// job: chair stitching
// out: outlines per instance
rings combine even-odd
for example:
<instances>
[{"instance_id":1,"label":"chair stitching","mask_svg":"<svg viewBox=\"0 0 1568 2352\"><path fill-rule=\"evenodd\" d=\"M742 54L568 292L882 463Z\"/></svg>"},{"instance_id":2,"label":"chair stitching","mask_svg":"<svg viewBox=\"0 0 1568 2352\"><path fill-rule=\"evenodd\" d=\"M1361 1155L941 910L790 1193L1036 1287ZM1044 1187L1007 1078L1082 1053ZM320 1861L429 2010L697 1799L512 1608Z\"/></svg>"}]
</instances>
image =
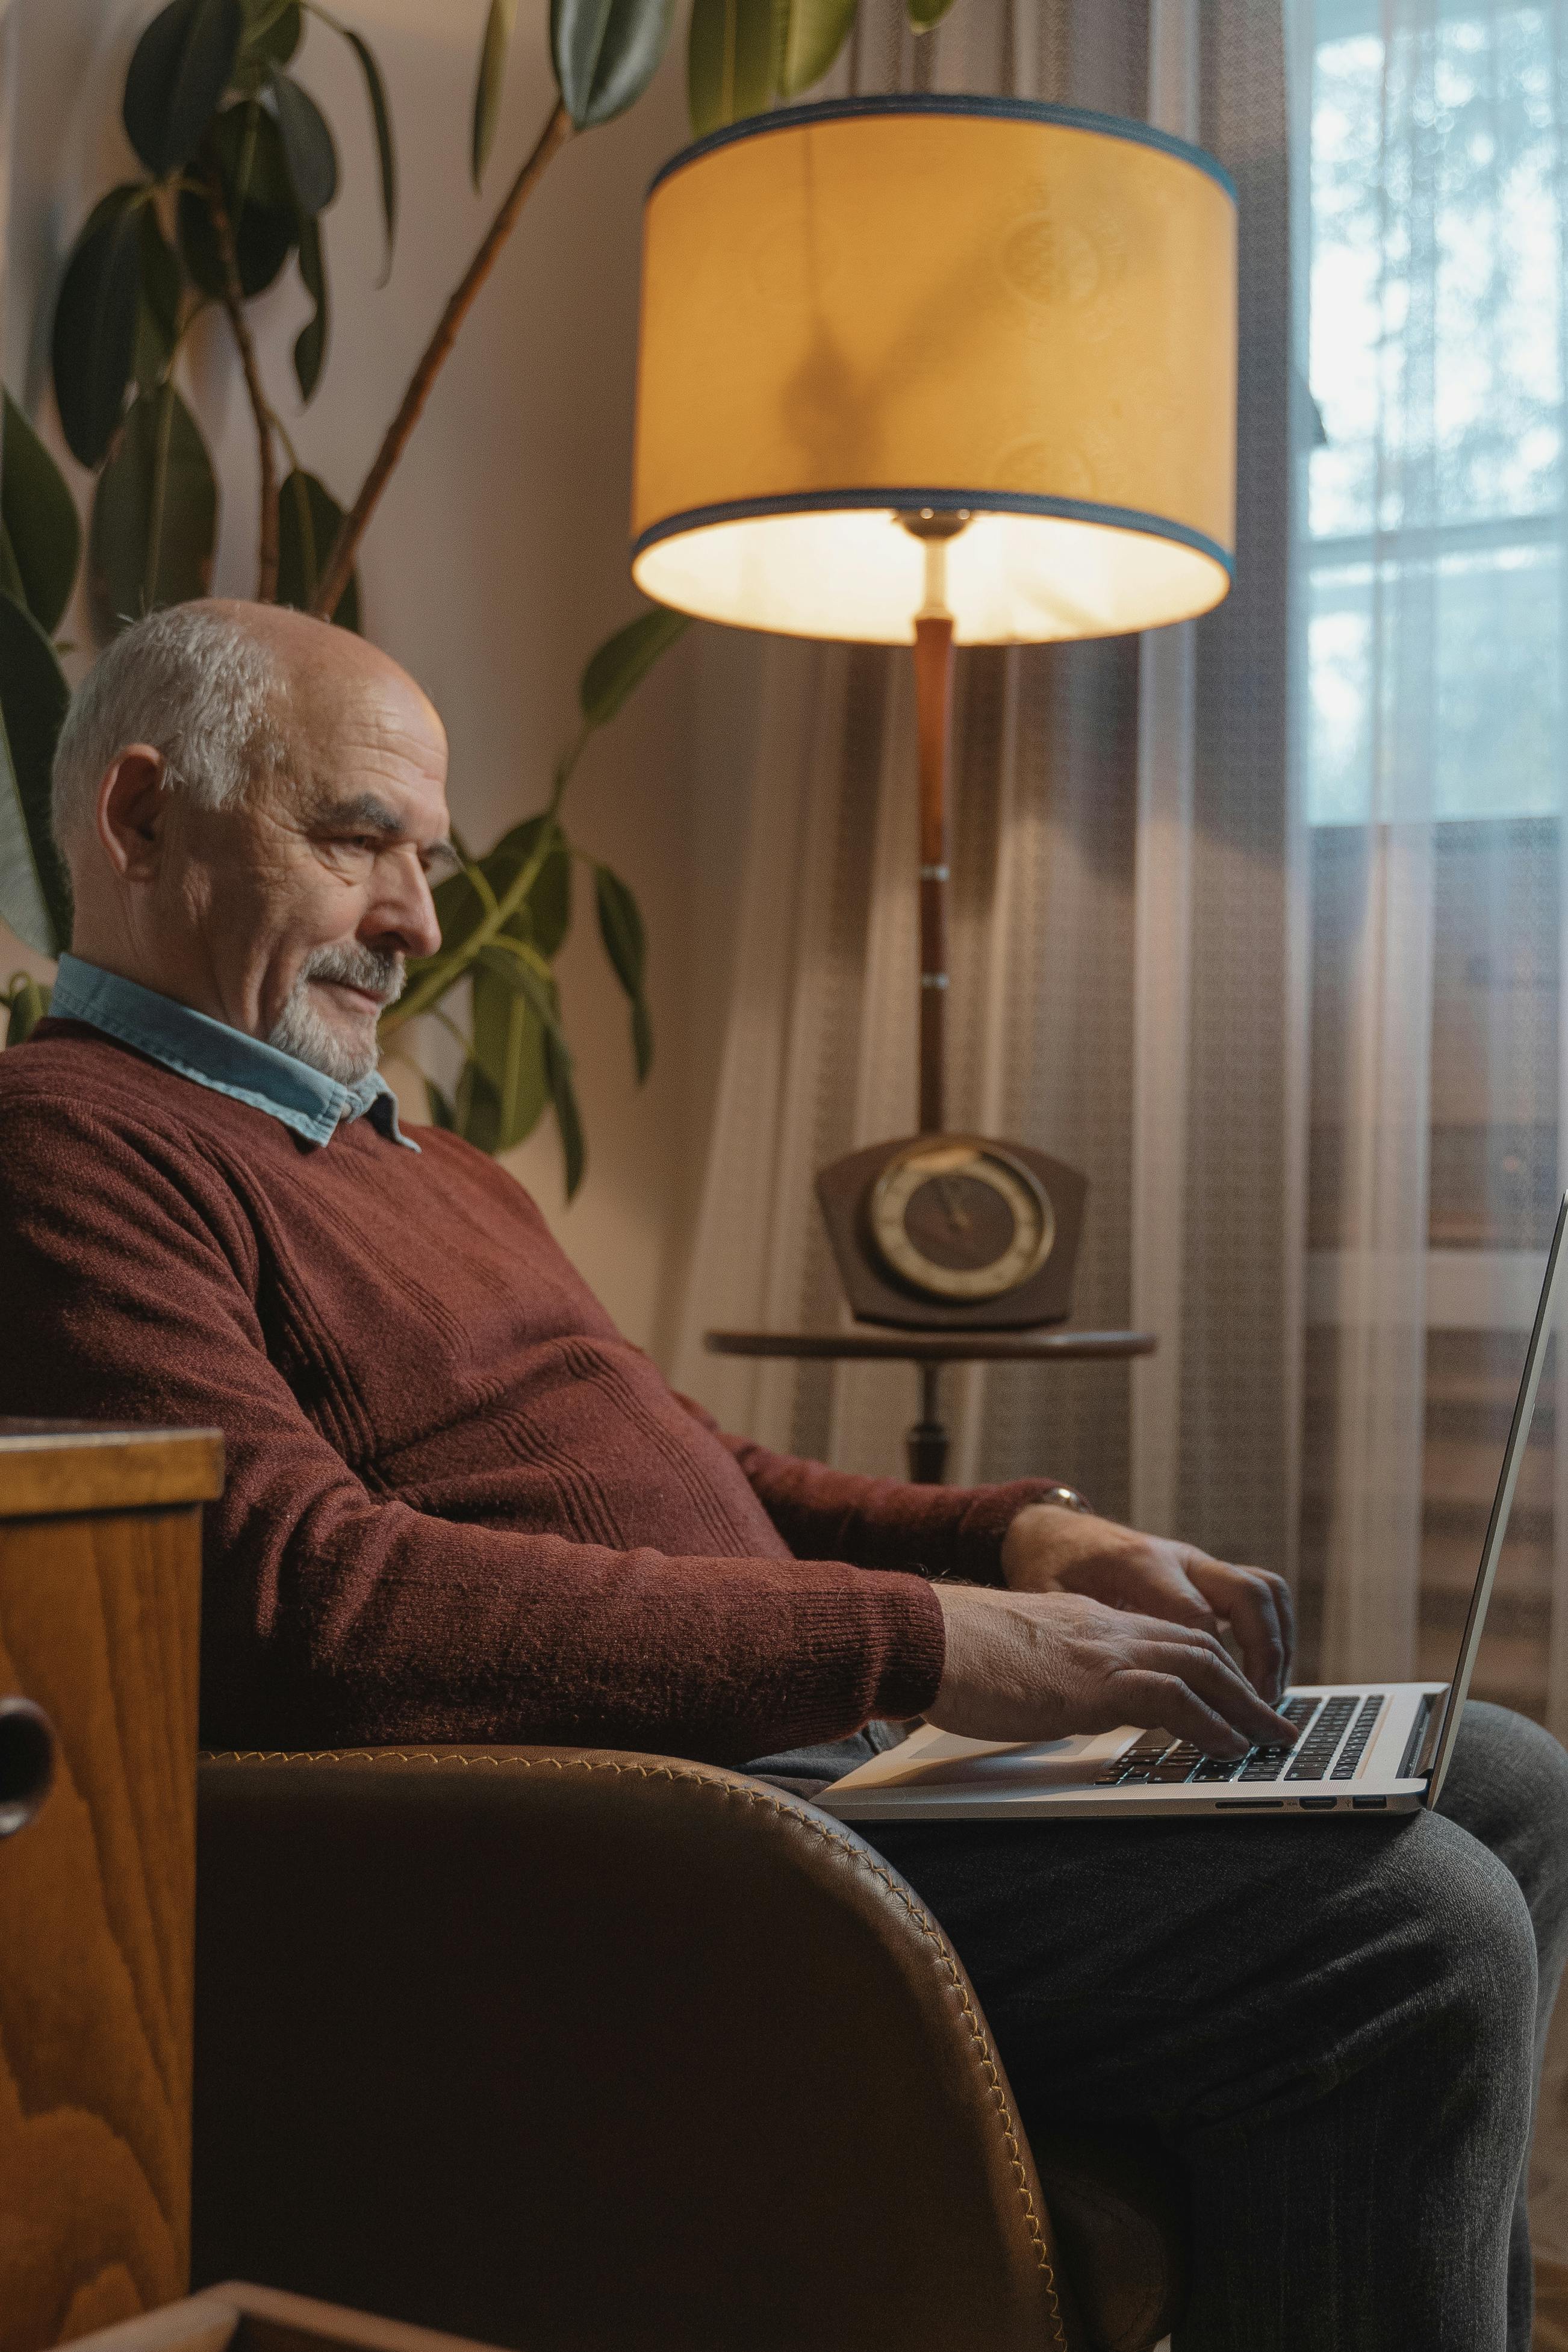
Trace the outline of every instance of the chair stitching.
<instances>
[{"instance_id":1,"label":"chair stitching","mask_svg":"<svg viewBox=\"0 0 1568 2352\"><path fill-rule=\"evenodd\" d=\"M999 2072L954 1954L934 1920L862 1846L830 1827L823 1818L760 1786L742 1788L680 1768L487 1755L469 1756L446 1751L247 1751L209 1752L205 1761L421 1764L555 1771L563 1775L602 1773L683 1783L762 1807L791 1820L826 1843L837 1846L879 1882L888 1895L900 1903L925 1939L931 1943L961 2003L973 2053L987 2083L988 2097L1000 2129L1032 2248L1049 2303L1051 2326L1058 2352L1068 2352L1053 2265L1022 2160L1022 2150L1002 2086Z\"/></svg>"}]
</instances>

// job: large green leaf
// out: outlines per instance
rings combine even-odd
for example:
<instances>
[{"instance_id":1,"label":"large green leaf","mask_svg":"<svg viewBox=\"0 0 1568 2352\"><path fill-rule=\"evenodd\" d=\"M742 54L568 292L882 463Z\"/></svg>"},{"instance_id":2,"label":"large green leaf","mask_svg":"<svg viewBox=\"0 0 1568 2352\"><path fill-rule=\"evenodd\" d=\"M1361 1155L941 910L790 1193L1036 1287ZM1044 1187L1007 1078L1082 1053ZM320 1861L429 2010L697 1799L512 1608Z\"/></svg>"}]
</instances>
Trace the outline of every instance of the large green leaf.
<instances>
[{"instance_id":1,"label":"large green leaf","mask_svg":"<svg viewBox=\"0 0 1568 2352\"><path fill-rule=\"evenodd\" d=\"M232 86L246 96L259 94L275 68L289 63L298 48L303 29L300 0L245 0L246 32L232 78Z\"/></svg>"},{"instance_id":2,"label":"large green leaf","mask_svg":"<svg viewBox=\"0 0 1568 2352\"><path fill-rule=\"evenodd\" d=\"M217 488L212 464L196 422L171 383L154 393L138 396L97 486L90 525L89 578L96 626L105 637L155 608L208 593L217 524Z\"/></svg>"},{"instance_id":3,"label":"large green leaf","mask_svg":"<svg viewBox=\"0 0 1568 2352\"><path fill-rule=\"evenodd\" d=\"M779 19L773 0L694 0L689 32L688 77L689 109L693 134L700 135L767 109L777 87L779 68Z\"/></svg>"},{"instance_id":4,"label":"large green leaf","mask_svg":"<svg viewBox=\"0 0 1568 2352\"><path fill-rule=\"evenodd\" d=\"M560 1041L560 1011L557 986L536 945L527 938L525 923L519 919L481 952L474 971L475 1048L497 1092L496 1150L507 1150L531 1131L541 1114L548 1088L548 1052L552 1040ZM504 1013L494 992L497 988L510 1002Z\"/></svg>"},{"instance_id":5,"label":"large green leaf","mask_svg":"<svg viewBox=\"0 0 1568 2352\"><path fill-rule=\"evenodd\" d=\"M53 647L30 614L8 596L0 595L0 914L28 945L46 954L58 954L70 940L69 884L53 840L50 819L51 762L70 693Z\"/></svg>"},{"instance_id":6,"label":"large green leaf","mask_svg":"<svg viewBox=\"0 0 1568 2352\"><path fill-rule=\"evenodd\" d=\"M585 726L598 729L615 717L642 679L690 624L689 615L660 607L646 613L610 637L590 658L580 683L580 704Z\"/></svg>"},{"instance_id":7,"label":"large green leaf","mask_svg":"<svg viewBox=\"0 0 1568 2352\"><path fill-rule=\"evenodd\" d=\"M558 998L554 981L539 952L529 943L510 940L504 935L480 950L477 968L494 974L526 1003L547 1034L560 1034Z\"/></svg>"},{"instance_id":8,"label":"large green leaf","mask_svg":"<svg viewBox=\"0 0 1568 2352\"><path fill-rule=\"evenodd\" d=\"M777 0L783 17L777 86L780 96L794 97L811 87L831 68L856 19L858 0ZM941 0L945 7L952 0Z\"/></svg>"},{"instance_id":9,"label":"large green leaf","mask_svg":"<svg viewBox=\"0 0 1568 2352\"><path fill-rule=\"evenodd\" d=\"M953 0L907 0L907 13L911 28L918 34L931 30L944 17L953 4Z\"/></svg>"},{"instance_id":10,"label":"large green leaf","mask_svg":"<svg viewBox=\"0 0 1568 2352\"><path fill-rule=\"evenodd\" d=\"M474 971L472 992L472 1049L485 1085L470 1084L464 1106L463 1130L468 1139L489 1152L508 1150L531 1133L550 1098L543 1055L544 1030L537 1015L504 976L480 966Z\"/></svg>"},{"instance_id":11,"label":"large green leaf","mask_svg":"<svg viewBox=\"0 0 1568 2352\"><path fill-rule=\"evenodd\" d=\"M298 264L300 278L314 305L312 315L295 341L292 357L302 400L309 401L317 386L325 354L329 319L327 280L319 225L313 218L302 214L299 220Z\"/></svg>"},{"instance_id":12,"label":"large green leaf","mask_svg":"<svg viewBox=\"0 0 1568 2352\"><path fill-rule=\"evenodd\" d=\"M646 932L638 907L628 887L605 866L595 865L597 911L601 934L608 958L630 1003L634 1062L638 1083L645 1081L651 1066L653 1049L651 1024L645 994Z\"/></svg>"},{"instance_id":13,"label":"large green leaf","mask_svg":"<svg viewBox=\"0 0 1568 2352\"><path fill-rule=\"evenodd\" d=\"M476 190L480 184L498 124L507 56L515 23L518 0L490 0L476 84L471 143L471 175Z\"/></svg>"},{"instance_id":14,"label":"large green leaf","mask_svg":"<svg viewBox=\"0 0 1568 2352\"><path fill-rule=\"evenodd\" d=\"M147 197L144 186L127 184L111 191L94 209L68 261L56 308L52 337L53 374L57 403L66 440L79 464L94 468L100 463L118 425L132 366L141 291L140 215Z\"/></svg>"},{"instance_id":15,"label":"large green leaf","mask_svg":"<svg viewBox=\"0 0 1568 2352\"><path fill-rule=\"evenodd\" d=\"M79 562L81 537L75 502L55 462L19 406L5 394L3 439L0 443L0 522L15 565L20 595L45 633L53 635L68 602Z\"/></svg>"},{"instance_id":16,"label":"large green leaf","mask_svg":"<svg viewBox=\"0 0 1568 2352\"><path fill-rule=\"evenodd\" d=\"M165 341L172 347L178 334L184 285L177 255L164 236L157 210L151 202L142 208L139 231L140 238L139 254L142 298Z\"/></svg>"},{"instance_id":17,"label":"large green leaf","mask_svg":"<svg viewBox=\"0 0 1568 2352\"><path fill-rule=\"evenodd\" d=\"M169 369L178 341L184 279L177 256L164 236L156 208L149 203L142 208L140 218L141 296L133 362L134 381L142 391L153 389Z\"/></svg>"},{"instance_id":18,"label":"large green leaf","mask_svg":"<svg viewBox=\"0 0 1568 2352\"><path fill-rule=\"evenodd\" d=\"M556 845L542 860L528 898L507 930L513 937L532 944L548 962L554 961L570 931L572 861L557 832ZM442 933L444 957L462 949L490 908L466 872L458 872L437 886L433 899ZM554 823L545 814L526 820L504 835L479 864L493 901L501 901L535 853L544 826ZM461 965L453 964L452 984L461 976ZM420 975L411 967L411 981Z\"/></svg>"},{"instance_id":19,"label":"large green leaf","mask_svg":"<svg viewBox=\"0 0 1568 2352\"><path fill-rule=\"evenodd\" d=\"M147 393L156 389L168 370L172 355L171 347L163 338L155 318L144 300L139 306L136 336L133 349L132 370L134 383L138 391Z\"/></svg>"},{"instance_id":20,"label":"large green leaf","mask_svg":"<svg viewBox=\"0 0 1568 2352\"><path fill-rule=\"evenodd\" d=\"M187 163L194 154L232 76L245 30L245 15L240 0L171 0L142 34L128 68L122 110L125 127L133 147L149 171L161 178Z\"/></svg>"},{"instance_id":21,"label":"large green leaf","mask_svg":"<svg viewBox=\"0 0 1568 2352\"><path fill-rule=\"evenodd\" d=\"M258 101L246 101L224 110L197 159L197 173L216 167L234 234L241 292L248 299L270 286L281 272L299 236L299 215L278 121ZM205 189L193 185L181 189L177 215L180 244L190 276L204 292L220 300L227 294L221 248Z\"/></svg>"},{"instance_id":22,"label":"large green leaf","mask_svg":"<svg viewBox=\"0 0 1568 2352\"><path fill-rule=\"evenodd\" d=\"M279 558L277 602L301 610L310 611L317 585L342 520L342 510L316 477L298 467L286 478L279 492ZM357 632L360 626L358 572L352 574L331 618L336 624Z\"/></svg>"},{"instance_id":23,"label":"large green leaf","mask_svg":"<svg viewBox=\"0 0 1568 2352\"><path fill-rule=\"evenodd\" d=\"M484 1066L478 1059L470 1057L463 1071L458 1084L455 1111L455 1124L462 1138L482 1150L493 1153L498 1148L500 1127L500 1107L498 1092Z\"/></svg>"},{"instance_id":24,"label":"large green leaf","mask_svg":"<svg viewBox=\"0 0 1568 2352\"><path fill-rule=\"evenodd\" d=\"M552 56L559 89L574 124L580 130L603 123L626 110L643 94L662 59L671 24L673 0L551 0Z\"/></svg>"},{"instance_id":25,"label":"large green leaf","mask_svg":"<svg viewBox=\"0 0 1568 2352\"><path fill-rule=\"evenodd\" d=\"M554 962L570 930L572 906L572 859L557 832L557 845L545 856L525 902L526 922L517 935L527 937L547 961ZM504 835L482 862L482 868L498 900L503 898L535 852L549 817L529 818Z\"/></svg>"},{"instance_id":26,"label":"large green leaf","mask_svg":"<svg viewBox=\"0 0 1568 2352\"><path fill-rule=\"evenodd\" d=\"M346 41L354 53L364 79L376 144L386 251L383 282L390 272L398 209L397 173L390 113L383 79L374 55L363 37L316 0L305 0L311 12Z\"/></svg>"},{"instance_id":27,"label":"large green leaf","mask_svg":"<svg viewBox=\"0 0 1568 2352\"><path fill-rule=\"evenodd\" d=\"M0 520L0 593L8 595L16 602L25 606L27 603L26 592L5 524Z\"/></svg>"},{"instance_id":28,"label":"large green leaf","mask_svg":"<svg viewBox=\"0 0 1568 2352\"><path fill-rule=\"evenodd\" d=\"M474 975L474 1055L459 1094L459 1115L466 1138L490 1152L508 1150L531 1131L548 1100L554 1108L563 1144L568 1199L575 1192L584 1172L585 1147L573 1082L573 1061L561 1030L557 987L521 961L493 948L485 950Z\"/></svg>"},{"instance_id":29,"label":"large green leaf","mask_svg":"<svg viewBox=\"0 0 1568 2352\"><path fill-rule=\"evenodd\" d=\"M573 1080L573 1058L559 1033L546 1033L543 1043L546 1076L561 1136L564 1161L566 1198L573 1199L585 1173L585 1142Z\"/></svg>"},{"instance_id":30,"label":"large green leaf","mask_svg":"<svg viewBox=\"0 0 1568 2352\"><path fill-rule=\"evenodd\" d=\"M313 217L330 205L338 191L338 167L336 152L330 127L309 94L289 76L275 72L270 83L289 176L300 211Z\"/></svg>"}]
</instances>

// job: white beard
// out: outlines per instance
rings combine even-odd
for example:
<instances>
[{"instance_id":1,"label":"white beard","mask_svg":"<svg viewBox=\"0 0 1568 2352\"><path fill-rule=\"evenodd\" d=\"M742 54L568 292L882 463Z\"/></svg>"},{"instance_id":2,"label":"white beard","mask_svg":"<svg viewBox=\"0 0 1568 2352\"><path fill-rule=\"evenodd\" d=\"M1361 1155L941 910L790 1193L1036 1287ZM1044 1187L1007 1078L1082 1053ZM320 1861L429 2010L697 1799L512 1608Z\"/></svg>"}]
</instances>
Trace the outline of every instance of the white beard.
<instances>
[{"instance_id":1,"label":"white beard","mask_svg":"<svg viewBox=\"0 0 1568 2352\"><path fill-rule=\"evenodd\" d=\"M405 977L402 954L368 949L329 948L313 951L305 961L267 1042L338 1083L352 1087L369 1076L379 1065L379 1046L374 1029L364 1044L354 1043L324 1022L310 995L310 980L324 979L365 988L392 1004L401 993Z\"/></svg>"}]
</instances>

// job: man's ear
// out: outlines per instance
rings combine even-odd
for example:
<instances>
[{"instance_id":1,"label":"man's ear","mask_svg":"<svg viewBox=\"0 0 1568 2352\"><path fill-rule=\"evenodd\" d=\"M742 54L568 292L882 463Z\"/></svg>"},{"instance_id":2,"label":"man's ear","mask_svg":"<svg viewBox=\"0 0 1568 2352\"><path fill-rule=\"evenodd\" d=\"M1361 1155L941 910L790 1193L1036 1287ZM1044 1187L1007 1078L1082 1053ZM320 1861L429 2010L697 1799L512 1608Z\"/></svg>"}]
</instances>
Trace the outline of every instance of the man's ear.
<instances>
[{"instance_id":1,"label":"man's ear","mask_svg":"<svg viewBox=\"0 0 1568 2352\"><path fill-rule=\"evenodd\" d=\"M156 871L169 811L168 769L163 755L151 746L140 743L121 750L100 783L96 807L96 833L116 872L127 880L149 880Z\"/></svg>"}]
</instances>

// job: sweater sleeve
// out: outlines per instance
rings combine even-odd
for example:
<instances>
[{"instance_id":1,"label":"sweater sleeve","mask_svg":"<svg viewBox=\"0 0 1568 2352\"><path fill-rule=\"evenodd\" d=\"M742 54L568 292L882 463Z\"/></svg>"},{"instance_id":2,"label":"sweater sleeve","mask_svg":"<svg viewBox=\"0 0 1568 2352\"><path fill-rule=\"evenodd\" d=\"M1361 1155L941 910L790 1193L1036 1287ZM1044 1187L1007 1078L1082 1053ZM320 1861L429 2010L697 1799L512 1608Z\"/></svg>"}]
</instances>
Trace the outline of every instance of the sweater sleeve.
<instances>
[{"instance_id":1,"label":"sweater sleeve","mask_svg":"<svg viewBox=\"0 0 1568 2352\"><path fill-rule=\"evenodd\" d=\"M731 1450L785 1541L801 1559L846 1559L866 1570L911 1570L923 1576L998 1586L1003 1581L999 1556L1005 1533L1020 1509L1051 1496L1054 1482L1029 1479L969 1488L928 1486L850 1473L772 1451L748 1439L723 1433L702 1407L684 1396L679 1402Z\"/></svg>"},{"instance_id":2,"label":"sweater sleeve","mask_svg":"<svg viewBox=\"0 0 1568 2352\"><path fill-rule=\"evenodd\" d=\"M189 1142L61 1103L10 1105L0 1138L0 1284L7 1336L0 1355L0 1413L220 1429L226 1442L226 1487L206 1514L202 1652L202 1737L210 1745L371 1744L413 1738L606 1745L729 1761L847 1735L871 1716L907 1717L929 1706L942 1671L942 1625L934 1597L917 1577L869 1577L846 1560L682 1558L437 1519L366 1485L311 1421L270 1359L258 1302L258 1236L224 1171Z\"/></svg>"}]
</instances>

